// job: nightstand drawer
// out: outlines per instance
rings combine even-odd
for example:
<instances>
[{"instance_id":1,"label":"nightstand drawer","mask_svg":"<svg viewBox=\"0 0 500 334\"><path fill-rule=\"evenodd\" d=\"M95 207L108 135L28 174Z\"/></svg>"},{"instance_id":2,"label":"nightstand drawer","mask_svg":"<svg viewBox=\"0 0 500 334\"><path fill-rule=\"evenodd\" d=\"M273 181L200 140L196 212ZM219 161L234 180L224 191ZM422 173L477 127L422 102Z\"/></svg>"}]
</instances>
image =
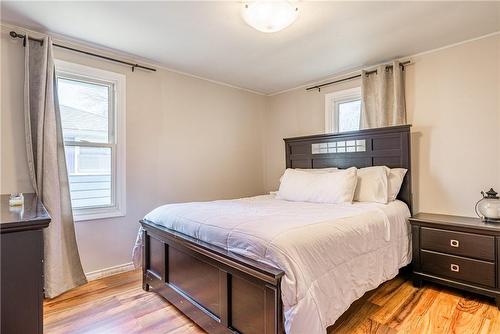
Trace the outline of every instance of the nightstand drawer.
<instances>
[{"instance_id":1,"label":"nightstand drawer","mask_svg":"<svg viewBox=\"0 0 500 334\"><path fill-rule=\"evenodd\" d=\"M421 228L420 243L420 247L423 249L464 256L478 259L495 261L495 240L493 236L482 235L478 234L458 232L423 227Z\"/></svg>"},{"instance_id":2,"label":"nightstand drawer","mask_svg":"<svg viewBox=\"0 0 500 334\"><path fill-rule=\"evenodd\" d=\"M427 273L459 280L491 287L495 287L495 264L488 262L479 260L469 259L452 255L442 254L430 251L421 250L420 255L422 262L422 270Z\"/></svg>"}]
</instances>

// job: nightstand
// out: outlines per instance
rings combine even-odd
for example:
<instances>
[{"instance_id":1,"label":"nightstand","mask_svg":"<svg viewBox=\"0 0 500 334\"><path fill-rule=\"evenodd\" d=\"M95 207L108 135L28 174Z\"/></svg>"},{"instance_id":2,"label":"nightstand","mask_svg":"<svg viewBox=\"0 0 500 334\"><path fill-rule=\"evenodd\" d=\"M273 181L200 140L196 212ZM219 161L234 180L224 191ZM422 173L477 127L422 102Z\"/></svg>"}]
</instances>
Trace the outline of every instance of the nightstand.
<instances>
[{"instance_id":1,"label":"nightstand","mask_svg":"<svg viewBox=\"0 0 500 334\"><path fill-rule=\"evenodd\" d=\"M496 306L500 308L500 224L486 223L479 219L447 215L420 213L410 218L412 230L413 276L415 285L420 287L424 280L496 298Z\"/></svg>"}]
</instances>

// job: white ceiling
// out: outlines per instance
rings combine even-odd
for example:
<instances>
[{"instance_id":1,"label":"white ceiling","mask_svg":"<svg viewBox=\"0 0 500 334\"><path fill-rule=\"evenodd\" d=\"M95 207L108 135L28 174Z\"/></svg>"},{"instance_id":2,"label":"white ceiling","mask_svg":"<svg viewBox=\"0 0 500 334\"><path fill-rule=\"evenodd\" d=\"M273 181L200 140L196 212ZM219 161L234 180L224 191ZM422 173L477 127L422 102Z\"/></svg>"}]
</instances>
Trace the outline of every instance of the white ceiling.
<instances>
[{"instance_id":1,"label":"white ceiling","mask_svg":"<svg viewBox=\"0 0 500 334\"><path fill-rule=\"evenodd\" d=\"M97 45L121 51L169 68L264 93L271 93L287 89L353 68L379 63L393 58L405 56L480 36L500 30L500 2L315 2L299 1L299 19L291 27L274 34L261 33L246 25L239 15L241 1L223 2L1 2L1 21L34 29L52 32Z\"/></svg>"}]
</instances>

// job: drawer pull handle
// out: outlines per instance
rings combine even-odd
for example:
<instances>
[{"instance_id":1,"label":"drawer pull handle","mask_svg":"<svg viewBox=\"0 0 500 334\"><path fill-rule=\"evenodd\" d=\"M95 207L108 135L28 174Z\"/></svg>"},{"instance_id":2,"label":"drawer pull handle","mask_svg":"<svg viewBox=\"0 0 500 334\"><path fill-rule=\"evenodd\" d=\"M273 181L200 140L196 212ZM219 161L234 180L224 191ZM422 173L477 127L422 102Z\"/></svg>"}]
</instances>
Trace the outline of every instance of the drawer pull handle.
<instances>
[{"instance_id":1,"label":"drawer pull handle","mask_svg":"<svg viewBox=\"0 0 500 334\"><path fill-rule=\"evenodd\" d=\"M457 240L452 239L450 240L450 244L453 248L454 247L458 248L459 246L459 241Z\"/></svg>"},{"instance_id":2,"label":"drawer pull handle","mask_svg":"<svg viewBox=\"0 0 500 334\"><path fill-rule=\"evenodd\" d=\"M451 271L455 272L459 272L460 270L460 269L459 265L453 264L451 264L450 267Z\"/></svg>"}]
</instances>

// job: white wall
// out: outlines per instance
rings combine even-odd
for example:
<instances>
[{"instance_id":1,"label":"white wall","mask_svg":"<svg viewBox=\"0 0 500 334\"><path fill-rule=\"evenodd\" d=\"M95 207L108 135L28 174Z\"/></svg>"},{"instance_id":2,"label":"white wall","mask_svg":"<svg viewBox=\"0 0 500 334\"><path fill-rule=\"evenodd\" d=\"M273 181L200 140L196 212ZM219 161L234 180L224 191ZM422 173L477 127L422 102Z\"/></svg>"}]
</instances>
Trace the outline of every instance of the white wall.
<instances>
[{"instance_id":1,"label":"white wall","mask_svg":"<svg viewBox=\"0 0 500 334\"><path fill-rule=\"evenodd\" d=\"M88 272L130 262L132 248L139 224L138 220L155 207L166 203L240 197L263 193L262 160L262 126L266 97L161 69L155 73L137 70L131 73L130 68L55 48L56 58L126 74L127 100L126 130L127 216L121 218L79 222L75 224L79 250L85 271ZM23 64L24 51L21 40L13 41L7 36L10 29L4 28L1 34L1 193L32 191L27 173L22 102L24 69Z\"/></svg>"},{"instance_id":2,"label":"white wall","mask_svg":"<svg viewBox=\"0 0 500 334\"><path fill-rule=\"evenodd\" d=\"M406 88L408 119L412 126L412 148L413 186L415 211L434 212L474 216L473 205L480 196L479 191L492 186L500 191L500 35L493 36L414 57L406 72ZM265 123L265 147L264 176L266 190L277 189L279 177L285 168L283 138L324 132L324 94L358 85L358 80L319 91L307 92L303 88L269 97Z\"/></svg>"},{"instance_id":3,"label":"white wall","mask_svg":"<svg viewBox=\"0 0 500 334\"><path fill-rule=\"evenodd\" d=\"M322 88L321 92L313 91L307 91L303 88L268 97L267 110L264 125L264 138L265 143L264 152L264 179L266 191L278 190L279 184L279 179L285 168L285 150L283 138L325 133L325 94L340 90L356 87L360 85L360 80L354 80L333 86Z\"/></svg>"},{"instance_id":4,"label":"white wall","mask_svg":"<svg viewBox=\"0 0 500 334\"><path fill-rule=\"evenodd\" d=\"M420 210L474 216L473 205L480 197L479 192L493 187L499 192L500 185L500 34L492 37L479 40L414 58L415 64L408 68L406 83L409 122L413 124L413 168L415 172L414 192L417 206Z\"/></svg>"}]
</instances>

